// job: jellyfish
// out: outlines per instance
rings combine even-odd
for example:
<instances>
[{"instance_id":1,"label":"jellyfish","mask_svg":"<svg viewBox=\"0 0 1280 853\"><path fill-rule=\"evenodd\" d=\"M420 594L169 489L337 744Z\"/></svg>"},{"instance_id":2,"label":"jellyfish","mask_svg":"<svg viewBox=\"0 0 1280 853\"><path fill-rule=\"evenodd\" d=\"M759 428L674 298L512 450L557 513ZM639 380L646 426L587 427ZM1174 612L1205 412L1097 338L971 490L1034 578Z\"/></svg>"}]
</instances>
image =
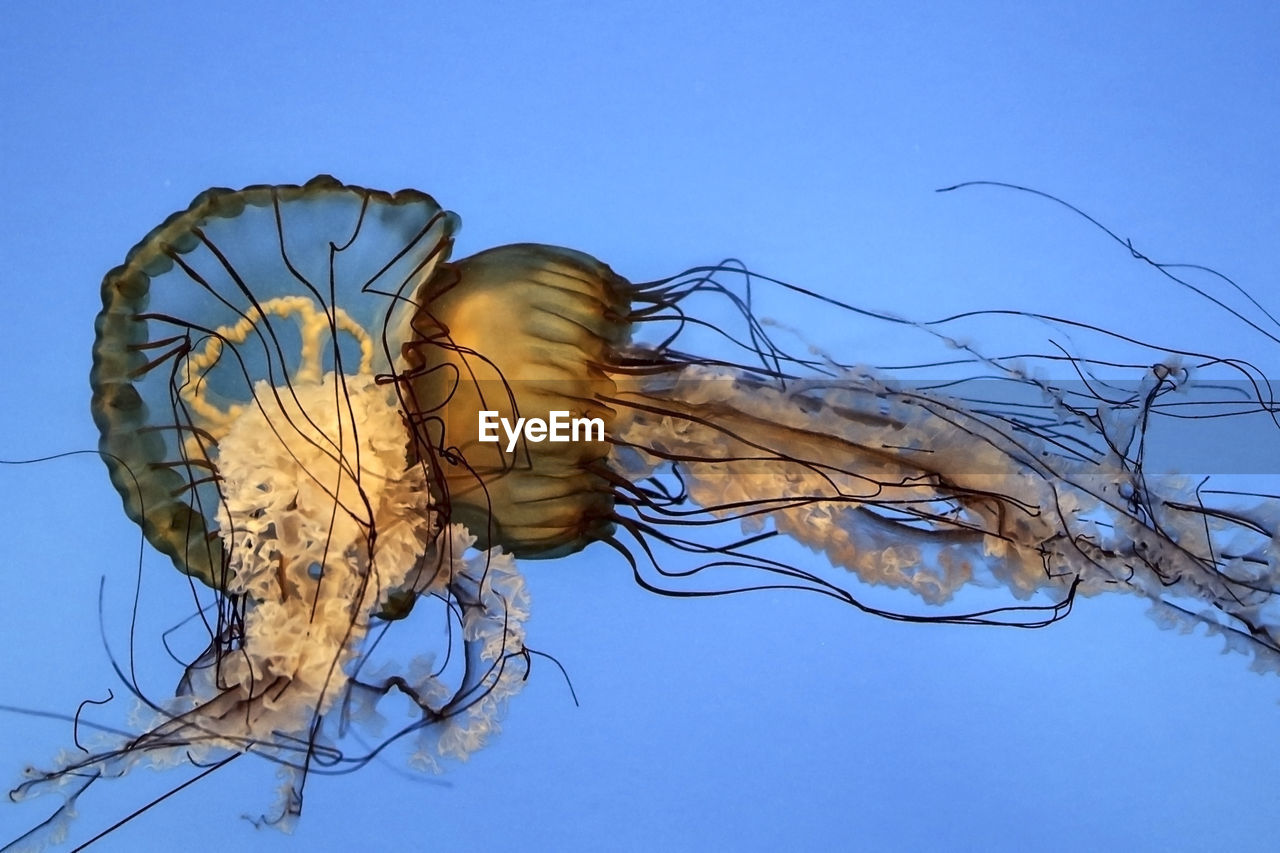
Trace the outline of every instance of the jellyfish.
<instances>
[{"instance_id":1,"label":"jellyfish","mask_svg":"<svg viewBox=\"0 0 1280 853\"><path fill-rule=\"evenodd\" d=\"M148 234L104 280L93 354L91 411L101 434L99 451L128 516L184 577L205 642L168 698L150 697L120 668L139 704L139 728L29 771L10 797L57 791L65 803L17 845L57 839L82 792L145 761L213 769L248 753L279 764L283 777L278 803L263 820L287 829L300 814L309 776L355 771L394 741L410 744L410 762L427 770L482 748L542 654L528 643L529 598L516 564L592 549L626 566L644 589L675 597L714 596L754 589L808 590L873 616L906 621L1041 628L1067 616L1077 596L1113 591L1144 597L1164 625L1207 628L1272 672L1280 661L1275 509L1261 499L1241 507L1197 482L1147 471L1144 438L1153 418L1273 413L1268 384L1249 365L1130 340L1151 358L1125 366L1134 381L1110 380L1096 361L1060 354L1080 381L1070 386L1044 378L1031 360L988 356L936 326L873 313L724 262L637 284L582 251L537 244L506 245L453 261L450 250L460 221L422 191L374 191L321 176L303 184L208 190ZM760 288L798 292L818 309L900 325L942 340L1012 398L973 395L964 381L925 384L789 341L754 310ZM356 736L387 702L409 710L408 721L372 744ZM375 662L374 650L395 631L418 652L410 661ZM1217 368L1241 380L1216 396L1195 378ZM974 610L955 606L965 589L992 592L998 602ZM776 539L798 541L814 555L805 563L778 555ZM707 303L735 320L711 323Z\"/></svg>"}]
</instances>

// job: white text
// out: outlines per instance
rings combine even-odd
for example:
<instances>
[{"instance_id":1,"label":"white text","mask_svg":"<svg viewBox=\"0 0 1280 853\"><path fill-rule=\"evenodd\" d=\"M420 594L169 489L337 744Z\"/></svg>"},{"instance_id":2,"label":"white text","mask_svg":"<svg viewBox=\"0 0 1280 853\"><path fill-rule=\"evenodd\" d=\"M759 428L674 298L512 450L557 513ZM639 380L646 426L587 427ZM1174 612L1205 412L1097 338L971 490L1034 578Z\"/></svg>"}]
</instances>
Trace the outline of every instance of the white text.
<instances>
[{"instance_id":1,"label":"white text","mask_svg":"<svg viewBox=\"0 0 1280 853\"><path fill-rule=\"evenodd\" d=\"M521 435L530 442L604 441L604 423L602 418L571 417L567 410L554 410L549 412L547 421L540 418L517 418L514 425L507 419L499 416L498 411L480 410L478 422L478 439L482 442L499 442L499 425L507 437L506 452L513 452Z\"/></svg>"}]
</instances>

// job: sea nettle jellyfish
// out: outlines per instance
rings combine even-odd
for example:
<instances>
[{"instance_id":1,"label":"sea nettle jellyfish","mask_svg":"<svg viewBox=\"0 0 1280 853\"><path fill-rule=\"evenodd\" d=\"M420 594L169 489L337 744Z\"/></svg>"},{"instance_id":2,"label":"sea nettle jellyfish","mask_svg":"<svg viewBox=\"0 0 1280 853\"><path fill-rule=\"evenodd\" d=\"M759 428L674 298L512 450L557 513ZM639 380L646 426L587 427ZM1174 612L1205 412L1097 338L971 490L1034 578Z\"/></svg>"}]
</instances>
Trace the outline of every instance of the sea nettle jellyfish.
<instances>
[{"instance_id":1,"label":"sea nettle jellyfish","mask_svg":"<svg viewBox=\"0 0 1280 853\"><path fill-rule=\"evenodd\" d=\"M288 772L280 804L266 819L285 826L300 813L307 776L356 769L390 741L408 739L422 767L480 748L536 658L525 638L529 603L515 560L554 559L590 547L629 569L644 588L674 596L716 595L752 588L812 590L877 616L911 621L1044 626L1067 615L1076 596L1117 590L1146 598L1168 624L1209 626L1270 670L1277 664L1275 512L1228 508L1232 498L1144 470L1143 439L1150 420L1172 412L1270 411L1266 387L1246 365L1225 363L1243 381L1210 402L1188 392L1197 371L1224 366L1218 359L1128 342L1152 355L1122 383L1101 377L1102 365L1061 354L1079 381L1070 387L1041 378L1032 358L998 359L952 341L992 388L1016 389L1018 395L980 400L965 381L930 389L896 374L856 368L816 349L786 348L753 311L754 288L799 290L728 263L636 285L581 251L521 243L450 260L458 219L420 191L378 192L319 177L304 185L208 190L153 231L104 279L91 378L101 452L129 516L187 578L208 642L165 702L134 689L148 718L135 733L31 771L13 797L57 789L67 803L25 843L52 836L93 781L121 775L144 758L213 768L248 752L276 761ZM373 667L369 651L398 626L411 626L421 658ZM413 709L410 721L372 746L355 735L387 700ZM952 596L972 586L998 591L1002 602L973 611L957 607ZM778 556L773 539L791 537L816 552L804 566ZM918 600L910 613L869 602L875 587ZM433 630L409 618L429 600L444 604ZM851 306L805 292L820 310L869 316ZM878 317L941 339L934 327ZM709 303L735 322L705 320ZM715 358L696 343L718 338Z\"/></svg>"}]
</instances>

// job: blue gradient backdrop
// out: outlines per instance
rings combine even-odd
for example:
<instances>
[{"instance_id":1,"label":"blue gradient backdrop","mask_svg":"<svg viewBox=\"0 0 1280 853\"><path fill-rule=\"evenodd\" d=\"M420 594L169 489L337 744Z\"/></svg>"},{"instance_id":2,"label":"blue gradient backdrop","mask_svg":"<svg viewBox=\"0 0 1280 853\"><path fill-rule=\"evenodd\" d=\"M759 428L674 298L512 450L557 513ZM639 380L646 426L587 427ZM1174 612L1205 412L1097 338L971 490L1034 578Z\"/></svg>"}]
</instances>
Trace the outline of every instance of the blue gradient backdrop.
<instances>
[{"instance_id":1,"label":"blue gradient backdrop","mask_svg":"<svg viewBox=\"0 0 1280 853\"><path fill-rule=\"evenodd\" d=\"M374 188L420 187L463 216L458 255L513 240L565 244L597 255L633 281L728 257L854 303L924 319L970 308L1018 308L1071 316L1274 366L1277 348L1150 273L1080 220L1026 196L982 190L938 196L933 189L973 178L1015 181L1067 197L1160 259L1210 264L1276 306L1280 179L1280 9L1266 3L653 3L154 4L8 3L0 14L0 454L11 459L96 446L86 382L100 276L152 227L206 186L302 181L321 171ZM642 592L611 549L593 549L568 560L525 564L535 606L530 641L563 661L582 704L576 708L555 668L539 665L492 747L426 782L393 760L348 777L313 779L293 838L242 821L274 803L273 768L246 758L179 794L101 843L98 849L281 850L698 850L702 849L1275 850L1280 682L1219 651L1220 640L1157 630L1135 599L1085 600L1067 622L1039 632L884 624L813 596L756 594L713 601L667 601ZM88 456L0 472L0 702L59 713L120 688L98 632L98 579L105 576L106 638L123 661L140 543L97 459ZM913 352L893 330L793 304L776 315L857 362L909 361ZM9 782L71 743L66 722L0 713L0 775ZM72 839L83 840L189 775L139 770L84 799ZM158 696L172 690L175 675L153 633L138 641L139 678ZM150 552L142 560L149 612L181 600L181 579ZM0 839L16 835L57 803L0 804ZM1013 346L997 322L977 336L989 351Z\"/></svg>"}]
</instances>

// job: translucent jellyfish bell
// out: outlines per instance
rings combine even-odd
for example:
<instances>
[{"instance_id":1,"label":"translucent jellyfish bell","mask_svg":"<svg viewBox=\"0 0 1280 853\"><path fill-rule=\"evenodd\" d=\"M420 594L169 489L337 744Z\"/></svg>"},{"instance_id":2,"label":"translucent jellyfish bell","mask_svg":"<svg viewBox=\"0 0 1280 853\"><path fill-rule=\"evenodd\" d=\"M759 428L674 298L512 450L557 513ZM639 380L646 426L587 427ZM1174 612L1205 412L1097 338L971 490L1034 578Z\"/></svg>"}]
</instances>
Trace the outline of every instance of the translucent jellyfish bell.
<instances>
[{"instance_id":1,"label":"translucent jellyfish bell","mask_svg":"<svg viewBox=\"0 0 1280 853\"><path fill-rule=\"evenodd\" d=\"M395 356L386 331L405 324L411 311L405 291L447 255L457 220L426 195L409 190L395 195L341 186L331 179L319 178L302 187L252 187L242 191L210 190L149 234L105 280L94 351L92 411L102 434L101 450L130 517L141 525L149 541L185 572L220 590L228 580L217 514L223 502L218 479L219 445L237 417L253 406L297 407L296 386L360 376L362 385L388 374ZM335 405L303 416L331 420ZM340 435L326 441L331 451L342 444Z\"/></svg>"}]
</instances>

